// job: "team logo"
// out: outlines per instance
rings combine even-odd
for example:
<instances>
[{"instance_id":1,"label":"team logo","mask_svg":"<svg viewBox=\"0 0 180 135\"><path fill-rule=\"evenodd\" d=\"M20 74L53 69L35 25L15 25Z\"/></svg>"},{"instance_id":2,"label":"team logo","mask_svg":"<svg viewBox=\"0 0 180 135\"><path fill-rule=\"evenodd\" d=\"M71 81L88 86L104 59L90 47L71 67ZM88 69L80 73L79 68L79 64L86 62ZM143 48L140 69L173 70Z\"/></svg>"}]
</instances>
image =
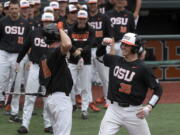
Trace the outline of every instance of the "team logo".
<instances>
[{"instance_id":1,"label":"team logo","mask_svg":"<svg viewBox=\"0 0 180 135\"><path fill-rule=\"evenodd\" d=\"M5 26L5 33L8 34L19 35L23 35L24 33L25 28L24 27L16 26Z\"/></svg>"},{"instance_id":2,"label":"team logo","mask_svg":"<svg viewBox=\"0 0 180 135\"><path fill-rule=\"evenodd\" d=\"M133 72L129 70L122 68L118 66L117 65L114 69L114 73L113 71L114 76L121 80L126 80L124 81L131 82L132 81L134 76L135 76L135 72Z\"/></svg>"}]
</instances>

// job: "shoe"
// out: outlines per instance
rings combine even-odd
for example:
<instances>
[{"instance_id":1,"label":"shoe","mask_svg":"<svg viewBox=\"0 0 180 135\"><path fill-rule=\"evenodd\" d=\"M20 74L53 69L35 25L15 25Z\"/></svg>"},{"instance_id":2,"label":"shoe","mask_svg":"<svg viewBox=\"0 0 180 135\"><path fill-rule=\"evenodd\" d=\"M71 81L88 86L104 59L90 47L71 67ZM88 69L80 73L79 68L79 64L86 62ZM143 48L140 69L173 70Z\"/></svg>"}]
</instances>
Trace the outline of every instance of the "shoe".
<instances>
[{"instance_id":1,"label":"shoe","mask_svg":"<svg viewBox=\"0 0 180 135\"><path fill-rule=\"evenodd\" d=\"M28 133L28 131L26 127L22 126L16 131L19 133L24 134Z\"/></svg>"},{"instance_id":2,"label":"shoe","mask_svg":"<svg viewBox=\"0 0 180 135\"><path fill-rule=\"evenodd\" d=\"M0 108L3 108L4 106L4 101L0 101Z\"/></svg>"},{"instance_id":3,"label":"shoe","mask_svg":"<svg viewBox=\"0 0 180 135\"><path fill-rule=\"evenodd\" d=\"M51 127L47 127L49 128L44 128L44 132L46 133L50 133L53 134L53 128Z\"/></svg>"},{"instance_id":4,"label":"shoe","mask_svg":"<svg viewBox=\"0 0 180 135\"><path fill-rule=\"evenodd\" d=\"M99 97L101 98L97 98L95 102L98 104L103 104L105 101L104 97Z\"/></svg>"},{"instance_id":5,"label":"shoe","mask_svg":"<svg viewBox=\"0 0 180 135\"><path fill-rule=\"evenodd\" d=\"M11 115L9 118L9 122L11 122L22 123L22 119L20 118L16 115Z\"/></svg>"},{"instance_id":6,"label":"shoe","mask_svg":"<svg viewBox=\"0 0 180 135\"><path fill-rule=\"evenodd\" d=\"M76 95L76 102L77 104L81 104L82 102L81 96L80 95Z\"/></svg>"},{"instance_id":7,"label":"shoe","mask_svg":"<svg viewBox=\"0 0 180 135\"><path fill-rule=\"evenodd\" d=\"M11 105L9 104L5 106L5 110L6 112L10 112L11 108Z\"/></svg>"},{"instance_id":8,"label":"shoe","mask_svg":"<svg viewBox=\"0 0 180 135\"><path fill-rule=\"evenodd\" d=\"M73 111L74 113L77 109L77 105L73 105Z\"/></svg>"},{"instance_id":9,"label":"shoe","mask_svg":"<svg viewBox=\"0 0 180 135\"><path fill-rule=\"evenodd\" d=\"M86 111L82 111L82 115L81 116L83 120L89 119L88 118L88 112Z\"/></svg>"},{"instance_id":10,"label":"shoe","mask_svg":"<svg viewBox=\"0 0 180 135\"><path fill-rule=\"evenodd\" d=\"M103 108L107 109L109 105L110 104L105 103L103 106Z\"/></svg>"},{"instance_id":11,"label":"shoe","mask_svg":"<svg viewBox=\"0 0 180 135\"><path fill-rule=\"evenodd\" d=\"M95 104L95 102L94 104L93 102L89 104L90 109L91 109L95 112L99 112L100 111L100 107L99 109Z\"/></svg>"}]
</instances>

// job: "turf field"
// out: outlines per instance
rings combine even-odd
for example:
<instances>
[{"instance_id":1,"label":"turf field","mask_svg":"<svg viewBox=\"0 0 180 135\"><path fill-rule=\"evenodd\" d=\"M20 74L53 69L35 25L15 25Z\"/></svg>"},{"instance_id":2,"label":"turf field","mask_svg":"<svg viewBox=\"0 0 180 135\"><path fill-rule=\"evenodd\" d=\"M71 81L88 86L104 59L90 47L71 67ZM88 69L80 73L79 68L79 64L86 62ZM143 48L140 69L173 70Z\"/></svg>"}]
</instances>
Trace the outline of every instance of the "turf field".
<instances>
[{"instance_id":1,"label":"turf field","mask_svg":"<svg viewBox=\"0 0 180 135\"><path fill-rule=\"evenodd\" d=\"M147 118L151 131L152 135L180 135L180 104L159 104L153 111L149 117ZM95 113L90 111L89 118L88 120L82 120L80 116L80 111L78 110L77 112L73 113L73 126L72 130L71 135L98 135L99 126L105 111L106 110L103 110L99 113ZM4 115L2 110L0 110L0 135L17 135L19 134L15 131L20 127L20 124L10 123L8 121L8 116ZM42 115L41 117L42 110L36 108L35 112L37 112L37 115L34 115L31 122L30 127L30 131L27 135L48 135L43 132L43 124ZM122 128L117 135L128 135L126 131Z\"/></svg>"}]
</instances>

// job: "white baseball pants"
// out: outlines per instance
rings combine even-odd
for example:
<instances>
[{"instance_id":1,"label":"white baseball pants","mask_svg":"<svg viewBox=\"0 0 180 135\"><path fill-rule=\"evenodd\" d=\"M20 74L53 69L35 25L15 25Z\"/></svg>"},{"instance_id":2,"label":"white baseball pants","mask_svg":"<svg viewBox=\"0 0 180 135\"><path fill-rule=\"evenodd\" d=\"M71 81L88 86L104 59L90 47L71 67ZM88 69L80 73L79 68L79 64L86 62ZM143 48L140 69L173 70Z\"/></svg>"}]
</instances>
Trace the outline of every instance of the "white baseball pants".
<instances>
[{"instance_id":1,"label":"white baseball pants","mask_svg":"<svg viewBox=\"0 0 180 135\"><path fill-rule=\"evenodd\" d=\"M70 135L72 126L72 104L70 96L65 96L67 95L63 92L56 92L51 95L48 96L47 99L45 106L45 107L48 111L49 117L50 115L50 121L51 119L54 135Z\"/></svg>"},{"instance_id":2,"label":"white baseball pants","mask_svg":"<svg viewBox=\"0 0 180 135\"><path fill-rule=\"evenodd\" d=\"M96 59L96 54L97 48L92 48L91 51L91 56L92 70L92 82L101 82L102 81L97 70Z\"/></svg>"},{"instance_id":3,"label":"white baseball pants","mask_svg":"<svg viewBox=\"0 0 180 135\"><path fill-rule=\"evenodd\" d=\"M73 104L74 106L75 102L75 85L76 87L79 91L80 91L82 99L82 103L81 110L83 111L87 111L90 101L91 103L92 97L92 92L90 88L91 86L91 65L84 65L82 69L78 70L76 64L70 64L69 62L69 69L70 69L73 80L73 87L71 92L71 96Z\"/></svg>"},{"instance_id":4,"label":"white baseball pants","mask_svg":"<svg viewBox=\"0 0 180 135\"><path fill-rule=\"evenodd\" d=\"M99 135L114 135L119 131L120 127L122 127L126 128L129 134L130 135L151 135L146 119L141 119L136 116L136 115L138 111L142 106L136 106L124 107L120 107L117 102L112 103L114 104L110 104L105 114L100 126Z\"/></svg>"},{"instance_id":5,"label":"white baseball pants","mask_svg":"<svg viewBox=\"0 0 180 135\"><path fill-rule=\"evenodd\" d=\"M27 93L37 93L40 85L39 82L39 65L37 64L31 64L28 77L27 79L26 90ZM27 96L29 95L25 96L25 101L23 111L23 118L22 125L26 127L28 130L30 122L30 121L34 107L34 105L36 100L36 96ZM43 116L45 123L44 121L45 125L45 128L52 126L51 125L50 119L47 114L46 109L45 109L43 113L43 115L47 115L45 116Z\"/></svg>"},{"instance_id":6,"label":"white baseball pants","mask_svg":"<svg viewBox=\"0 0 180 135\"><path fill-rule=\"evenodd\" d=\"M99 74L100 79L101 78L103 86L103 91L104 97L106 101L106 104L108 102L107 99L108 88L109 78L109 68L104 65L104 64L100 62L96 59L95 58L96 66L97 70Z\"/></svg>"},{"instance_id":7,"label":"white baseball pants","mask_svg":"<svg viewBox=\"0 0 180 135\"><path fill-rule=\"evenodd\" d=\"M14 92L19 93L21 92L21 87L22 79L24 78L25 66L26 63L28 58L27 59L27 55L20 63L19 68L19 72L18 70L17 75L15 79L16 79L15 81ZM11 107L11 115L17 115L19 112L19 103L20 95L14 95L12 96Z\"/></svg>"},{"instance_id":8,"label":"white baseball pants","mask_svg":"<svg viewBox=\"0 0 180 135\"><path fill-rule=\"evenodd\" d=\"M2 50L0 50L0 101L4 101L4 97L2 93L4 91L10 91L10 89L12 85L12 84L9 86L10 80L10 78L12 83L13 81L14 81L15 77L15 67L16 61L18 54L16 53L10 53L6 51Z\"/></svg>"}]
</instances>

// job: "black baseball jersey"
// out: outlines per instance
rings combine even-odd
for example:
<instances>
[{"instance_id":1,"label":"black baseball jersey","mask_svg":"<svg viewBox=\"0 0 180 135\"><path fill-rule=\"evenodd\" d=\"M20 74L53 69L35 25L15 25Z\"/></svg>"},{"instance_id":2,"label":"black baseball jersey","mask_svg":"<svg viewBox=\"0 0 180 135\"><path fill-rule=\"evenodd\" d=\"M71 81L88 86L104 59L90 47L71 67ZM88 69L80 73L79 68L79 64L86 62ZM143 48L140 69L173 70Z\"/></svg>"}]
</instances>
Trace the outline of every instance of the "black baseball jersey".
<instances>
[{"instance_id":1,"label":"black baseball jersey","mask_svg":"<svg viewBox=\"0 0 180 135\"><path fill-rule=\"evenodd\" d=\"M63 55L60 50L60 48L57 48L49 57L47 60L47 64L49 69L50 69L52 75L51 76L49 83L47 87L47 95L56 92L65 92L67 96L70 93L73 85L73 82L71 74L69 69L67 65L66 59L66 55Z\"/></svg>"},{"instance_id":2,"label":"black baseball jersey","mask_svg":"<svg viewBox=\"0 0 180 135\"><path fill-rule=\"evenodd\" d=\"M150 88L154 90L154 94L158 96L159 98L162 94L162 90L160 85L151 71L144 63L144 62L140 60L136 60L132 62L127 62L124 58L119 56L111 55L106 54L103 59L105 65L109 67L110 68L109 79L108 99L112 101L115 101L119 103L127 103L131 105L141 105L144 100L146 96L149 87Z\"/></svg>"},{"instance_id":3,"label":"black baseball jersey","mask_svg":"<svg viewBox=\"0 0 180 135\"><path fill-rule=\"evenodd\" d=\"M27 37L29 30L29 24L24 18L20 17L18 20L14 21L8 16L3 18L0 21L0 49L9 52L14 53L18 53L22 48L24 44L25 38Z\"/></svg>"},{"instance_id":4,"label":"black baseball jersey","mask_svg":"<svg viewBox=\"0 0 180 135\"><path fill-rule=\"evenodd\" d=\"M109 11L106 14L110 19L112 26L113 24L113 28L114 34L115 42L117 42L122 39L123 35L128 32L134 32L135 30L135 25L134 18L133 14L129 11L125 9L125 10L119 12L114 9Z\"/></svg>"},{"instance_id":5,"label":"black baseball jersey","mask_svg":"<svg viewBox=\"0 0 180 135\"><path fill-rule=\"evenodd\" d=\"M48 47L48 46L45 42L43 37L41 28L40 27L36 27L33 31L31 31L26 39L25 44L23 48L20 52L17 59L18 64L23 58L30 48L31 48L31 50L29 54L29 59L34 63L39 64L40 60L43 55L47 53Z\"/></svg>"},{"instance_id":6,"label":"black baseball jersey","mask_svg":"<svg viewBox=\"0 0 180 135\"><path fill-rule=\"evenodd\" d=\"M81 54L81 55L84 60L84 64L91 64L91 49L94 43L94 30L87 24L85 28L81 29L80 30L77 26L77 22L74 26L69 29L68 30L68 34L71 39L72 43L72 47L70 51L72 53L78 48L82 48L83 50ZM79 63L78 62L78 59L76 58L72 55L70 55L69 62L75 64Z\"/></svg>"},{"instance_id":7,"label":"black baseball jersey","mask_svg":"<svg viewBox=\"0 0 180 135\"><path fill-rule=\"evenodd\" d=\"M104 37L113 37L113 33L111 25L111 23L108 17L103 14L99 13L94 16L89 16L88 23L95 31L95 41L93 47L97 47L97 46L101 45L102 41Z\"/></svg>"}]
</instances>

